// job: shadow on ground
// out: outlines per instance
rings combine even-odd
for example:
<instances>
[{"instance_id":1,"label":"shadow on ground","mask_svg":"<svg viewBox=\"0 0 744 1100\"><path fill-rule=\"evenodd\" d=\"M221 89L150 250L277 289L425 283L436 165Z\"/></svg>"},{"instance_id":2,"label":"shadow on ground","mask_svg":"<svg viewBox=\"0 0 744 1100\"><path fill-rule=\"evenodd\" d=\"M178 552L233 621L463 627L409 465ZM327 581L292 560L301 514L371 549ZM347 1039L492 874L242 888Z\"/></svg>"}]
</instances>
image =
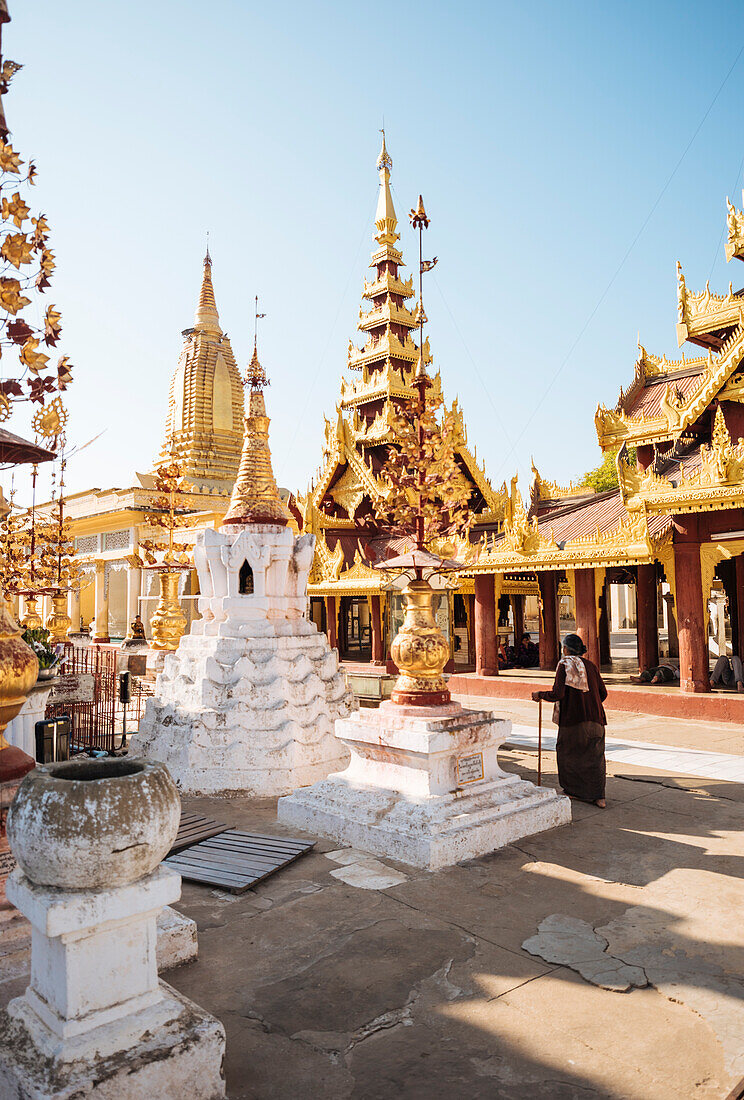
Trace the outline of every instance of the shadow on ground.
<instances>
[{"instance_id":1,"label":"shadow on ground","mask_svg":"<svg viewBox=\"0 0 744 1100\"><path fill-rule=\"evenodd\" d=\"M386 890L357 889L330 875L339 865L322 854L335 846L321 841L315 852L241 897L186 884L179 908L199 922L200 960L168 976L172 984L219 1017L226 1026L228 1093L231 1098L349 1098L363 1100L460 1098L518 1100L529 1098L723 1098L744 1072L740 1037L744 1032L744 963L740 930L743 905L741 832L744 787L636 773L626 766L608 784L609 810L575 804L574 823L434 875L397 865L407 880ZM189 799L185 805L238 826L282 834L272 801ZM571 917L580 936L559 963L522 949L546 919ZM603 950L611 968L629 967L642 978L628 993L614 992L580 976L582 953ZM534 754L504 752L504 766L533 779Z\"/></svg>"}]
</instances>

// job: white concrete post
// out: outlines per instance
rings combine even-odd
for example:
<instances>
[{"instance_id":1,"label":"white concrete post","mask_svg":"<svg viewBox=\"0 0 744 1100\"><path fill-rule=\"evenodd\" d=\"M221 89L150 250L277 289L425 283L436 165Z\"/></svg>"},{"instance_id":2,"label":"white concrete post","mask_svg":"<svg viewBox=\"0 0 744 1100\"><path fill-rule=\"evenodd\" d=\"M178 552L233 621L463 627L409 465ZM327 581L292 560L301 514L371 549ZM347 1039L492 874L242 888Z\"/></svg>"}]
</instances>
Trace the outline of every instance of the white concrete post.
<instances>
[{"instance_id":1,"label":"white concrete post","mask_svg":"<svg viewBox=\"0 0 744 1100\"><path fill-rule=\"evenodd\" d=\"M133 637L131 625L139 611L139 599L141 595L142 575L140 568L135 568L130 566L127 570L127 617L126 640L130 640Z\"/></svg>"},{"instance_id":2,"label":"white concrete post","mask_svg":"<svg viewBox=\"0 0 744 1100\"><path fill-rule=\"evenodd\" d=\"M94 641L109 641L108 618L108 595L105 583L105 562L96 562L95 589L95 613L94 617L95 627L92 637Z\"/></svg>"}]
</instances>

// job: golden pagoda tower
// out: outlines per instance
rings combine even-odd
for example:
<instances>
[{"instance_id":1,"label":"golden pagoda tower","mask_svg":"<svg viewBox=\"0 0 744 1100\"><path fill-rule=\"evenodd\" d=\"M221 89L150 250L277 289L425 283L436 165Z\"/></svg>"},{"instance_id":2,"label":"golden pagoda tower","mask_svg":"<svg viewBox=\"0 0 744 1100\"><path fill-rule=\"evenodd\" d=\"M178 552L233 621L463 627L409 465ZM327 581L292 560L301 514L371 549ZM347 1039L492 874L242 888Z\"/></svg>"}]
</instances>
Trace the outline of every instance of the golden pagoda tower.
<instances>
[{"instance_id":1,"label":"golden pagoda tower","mask_svg":"<svg viewBox=\"0 0 744 1100\"><path fill-rule=\"evenodd\" d=\"M286 526L290 518L289 512L281 500L273 471L269 443L269 419L266 413L263 389L269 382L258 358L255 341L253 353L245 378L245 384L250 387L248 410L244 423L243 446L239 469L228 510L222 524L266 524Z\"/></svg>"},{"instance_id":2,"label":"golden pagoda tower","mask_svg":"<svg viewBox=\"0 0 744 1100\"><path fill-rule=\"evenodd\" d=\"M231 491L238 471L243 435L243 389L241 377L228 337L222 332L212 284L212 262L208 249L204 259L202 282L193 327L183 330L184 341L178 364L170 385L165 437L160 460L175 452L182 465L184 475L195 490L227 496Z\"/></svg>"}]
</instances>

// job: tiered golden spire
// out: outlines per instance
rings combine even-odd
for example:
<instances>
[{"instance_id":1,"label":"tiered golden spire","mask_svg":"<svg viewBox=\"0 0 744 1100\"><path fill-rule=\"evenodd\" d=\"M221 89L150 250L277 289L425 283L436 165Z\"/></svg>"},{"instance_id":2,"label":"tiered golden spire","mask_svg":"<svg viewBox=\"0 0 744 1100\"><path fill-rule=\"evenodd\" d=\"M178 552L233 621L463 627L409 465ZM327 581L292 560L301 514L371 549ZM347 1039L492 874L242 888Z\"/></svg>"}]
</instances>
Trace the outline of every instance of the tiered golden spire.
<instances>
[{"instance_id":1,"label":"tiered golden spire","mask_svg":"<svg viewBox=\"0 0 744 1100\"><path fill-rule=\"evenodd\" d=\"M211 273L212 262L208 247L203 263L203 277L195 319L195 328L202 331L220 333L221 331L212 282Z\"/></svg>"},{"instance_id":2,"label":"tiered golden spire","mask_svg":"<svg viewBox=\"0 0 744 1100\"><path fill-rule=\"evenodd\" d=\"M382 147L377 162L380 179L380 188L375 219L375 224L377 231L375 238L383 248L394 254L388 257L398 263L403 260L399 252L394 246L401 236L396 232L397 226L397 218L394 207L390 187L390 172L393 163L386 147L384 130L382 130ZM373 261L379 257L376 252Z\"/></svg>"},{"instance_id":3,"label":"tiered golden spire","mask_svg":"<svg viewBox=\"0 0 744 1100\"><path fill-rule=\"evenodd\" d=\"M288 510L281 500L273 471L269 443L269 419L266 413L263 389L269 382L258 358L256 343L245 378L246 386L250 386L247 415L244 421L243 446L239 470L228 510L223 520L223 524L267 524L286 527L290 517Z\"/></svg>"}]
</instances>

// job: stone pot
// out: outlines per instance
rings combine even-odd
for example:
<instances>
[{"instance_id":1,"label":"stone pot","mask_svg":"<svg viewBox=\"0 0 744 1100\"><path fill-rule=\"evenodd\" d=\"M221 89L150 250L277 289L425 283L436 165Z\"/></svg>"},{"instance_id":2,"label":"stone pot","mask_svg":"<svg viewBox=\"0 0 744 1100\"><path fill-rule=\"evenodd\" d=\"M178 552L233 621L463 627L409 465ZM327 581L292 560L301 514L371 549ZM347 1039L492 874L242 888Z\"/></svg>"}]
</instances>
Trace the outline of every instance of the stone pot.
<instances>
[{"instance_id":1,"label":"stone pot","mask_svg":"<svg viewBox=\"0 0 744 1100\"><path fill-rule=\"evenodd\" d=\"M7 833L12 852L25 875L35 884L74 890L107 889L136 881L153 871L172 847L180 821L180 797L165 765L136 758L100 758L39 765L23 780L8 814Z\"/></svg>"}]
</instances>

